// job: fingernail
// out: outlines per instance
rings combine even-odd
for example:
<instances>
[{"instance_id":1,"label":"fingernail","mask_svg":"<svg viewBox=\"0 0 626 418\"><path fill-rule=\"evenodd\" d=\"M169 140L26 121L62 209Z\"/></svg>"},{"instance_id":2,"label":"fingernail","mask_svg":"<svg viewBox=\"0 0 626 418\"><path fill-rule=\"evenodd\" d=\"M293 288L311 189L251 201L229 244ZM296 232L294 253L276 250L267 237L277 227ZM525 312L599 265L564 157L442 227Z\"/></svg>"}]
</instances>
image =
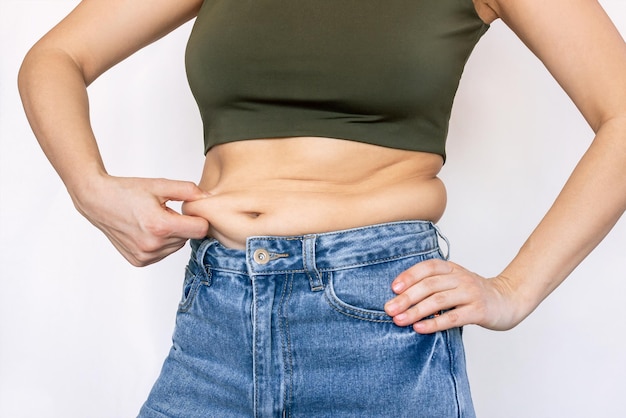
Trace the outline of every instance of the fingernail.
<instances>
[{"instance_id":1,"label":"fingernail","mask_svg":"<svg viewBox=\"0 0 626 418\"><path fill-rule=\"evenodd\" d=\"M407 314L406 313L402 313L400 314L399 314L394 317L396 320L397 321L403 321L407 318Z\"/></svg>"},{"instance_id":2,"label":"fingernail","mask_svg":"<svg viewBox=\"0 0 626 418\"><path fill-rule=\"evenodd\" d=\"M398 293L404 290L404 283L400 282L397 282L392 285L392 289L393 291Z\"/></svg>"},{"instance_id":3,"label":"fingernail","mask_svg":"<svg viewBox=\"0 0 626 418\"><path fill-rule=\"evenodd\" d=\"M419 322L418 322L413 325L413 327L414 331L418 333L424 333L425 329L425 325Z\"/></svg>"}]
</instances>

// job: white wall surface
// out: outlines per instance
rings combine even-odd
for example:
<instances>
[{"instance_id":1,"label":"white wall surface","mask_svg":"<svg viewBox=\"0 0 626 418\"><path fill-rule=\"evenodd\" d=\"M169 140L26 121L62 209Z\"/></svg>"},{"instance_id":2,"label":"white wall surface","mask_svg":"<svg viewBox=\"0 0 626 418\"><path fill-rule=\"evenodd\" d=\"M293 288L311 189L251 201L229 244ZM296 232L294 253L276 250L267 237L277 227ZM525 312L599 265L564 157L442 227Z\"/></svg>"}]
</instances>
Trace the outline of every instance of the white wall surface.
<instances>
[{"instance_id":1,"label":"white wall surface","mask_svg":"<svg viewBox=\"0 0 626 418\"><path fill-rule=\"evenodd\" d=\"M111 418L135 416L158 373L169 346L187 248L156 265L140 269L129 266L102 235L75 211L67 193L36 143L23 114L16 89L16 73L27 48L76 4L77 0L0 0L0 418ZM593 135L568 99L536 59L502 23L495 23L469 62L455 106L448 147L449 159L441 175L449 189L449 209L440 224L452 241L452 259L485 276L495 275L504 267L545 212ZM480 418L556 418L623 417L626 384L626 222L622 219L603 243L533 315L512 331L501 333L466 327L467 356L477 413ZM202 162L201 125L196 107L185 80L182 51L191 26L187 25L166 38L135 55L96 81L90 90L94 126L108 170L115 175L152 176L198 181ZM626 35L626 3L622 0L602 0L621 32Z\"/></svg>"}]
</instances>

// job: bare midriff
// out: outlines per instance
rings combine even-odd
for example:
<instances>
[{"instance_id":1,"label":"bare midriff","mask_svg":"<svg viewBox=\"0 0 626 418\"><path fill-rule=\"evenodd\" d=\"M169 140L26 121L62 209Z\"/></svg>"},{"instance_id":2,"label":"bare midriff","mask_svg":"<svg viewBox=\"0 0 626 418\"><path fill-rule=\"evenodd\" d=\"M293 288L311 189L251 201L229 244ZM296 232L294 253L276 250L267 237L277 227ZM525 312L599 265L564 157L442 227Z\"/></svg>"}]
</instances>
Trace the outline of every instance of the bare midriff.
<instances>
[{"instance_id":1,"label":"bare midriff","mask_svg":"<svg viewBox=\"0 0 626 418\"><path fill-rule=\"evenodd\" d=\"M407 220L427 220L435 222L442 216L446 203L446 190L438 175L443 163L442 157L435 154L394 149L350 141L325 138L298 137L294 138L247 140L214 146L207 154L199 187L211 194L206 199L185 203L182 210L185 214L203 217L210 222L209 234L229 248L245 248L246 238L259 235L286 236L320 233L388 222Z\"/></svg>"}]
</instances>

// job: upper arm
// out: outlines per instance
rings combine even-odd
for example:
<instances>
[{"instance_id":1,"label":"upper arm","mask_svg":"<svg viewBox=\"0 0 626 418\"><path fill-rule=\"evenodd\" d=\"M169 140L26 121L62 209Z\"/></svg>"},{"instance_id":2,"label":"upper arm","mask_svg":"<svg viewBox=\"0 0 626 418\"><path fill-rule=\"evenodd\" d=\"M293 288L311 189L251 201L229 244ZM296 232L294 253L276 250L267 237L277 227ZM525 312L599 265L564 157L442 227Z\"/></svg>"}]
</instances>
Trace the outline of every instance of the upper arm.
<instances>
[{"instance_id":1,"label":"upper arm","mask_svg":"<svg viewBox=\"0 0 626 418\"><path fill-rule=\"evenodd\" d=\"M597 131L604 121L618 117L626 117L626 45L614 25L596 0L486 0L486 4L500 17L541 60L578 107L593 129Z\"/></svg>"},{"instance_id":2,"label":"upper arm","mask_svg":"<svg viewBox=\"0 0 626 418\"><path fill-rule=\"evenodd\" d=\"M90 83L106 70L146 45L156 40L195 16L203 0L83 0L72 12L49 32L31 50L43 52L49 51L60 52L68 55L82 71L86 84Z\"/></svg>"}]
</instances>

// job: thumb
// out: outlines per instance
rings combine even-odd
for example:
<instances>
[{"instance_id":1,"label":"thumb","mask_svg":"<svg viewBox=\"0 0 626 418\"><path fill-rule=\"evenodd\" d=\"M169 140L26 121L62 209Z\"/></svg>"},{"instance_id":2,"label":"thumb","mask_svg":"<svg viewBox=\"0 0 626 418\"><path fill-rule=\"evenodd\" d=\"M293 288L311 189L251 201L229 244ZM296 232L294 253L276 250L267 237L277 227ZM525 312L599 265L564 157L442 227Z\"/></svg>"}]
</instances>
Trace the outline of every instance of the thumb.
<instances>
[{"instance_id":1,"label":"thumb","mask_svg":"<svg viewBox=\"0 0 626 418\"><path fill-rule=\"evenodd\" d=\"M201 239L207 236L209 228L209 222L203 218L195 216L182 215L168 210L172 229L174 232L173 237L188 239L190 238L197 239Z\"/></svg>"},{"instance_id":2,"label":"thumb","mask_svg":"<svg viewBox=\"0 0 626 418\"><path fill-rule=\"evenodd\" d=\"M193 182L185 181L180 181L164 179L155 179L153 192L162 199L163 203L169 200L176 201L192 201L204 199L211 195L201 189L195 184Z\"/></svg>"}]
</instances>

